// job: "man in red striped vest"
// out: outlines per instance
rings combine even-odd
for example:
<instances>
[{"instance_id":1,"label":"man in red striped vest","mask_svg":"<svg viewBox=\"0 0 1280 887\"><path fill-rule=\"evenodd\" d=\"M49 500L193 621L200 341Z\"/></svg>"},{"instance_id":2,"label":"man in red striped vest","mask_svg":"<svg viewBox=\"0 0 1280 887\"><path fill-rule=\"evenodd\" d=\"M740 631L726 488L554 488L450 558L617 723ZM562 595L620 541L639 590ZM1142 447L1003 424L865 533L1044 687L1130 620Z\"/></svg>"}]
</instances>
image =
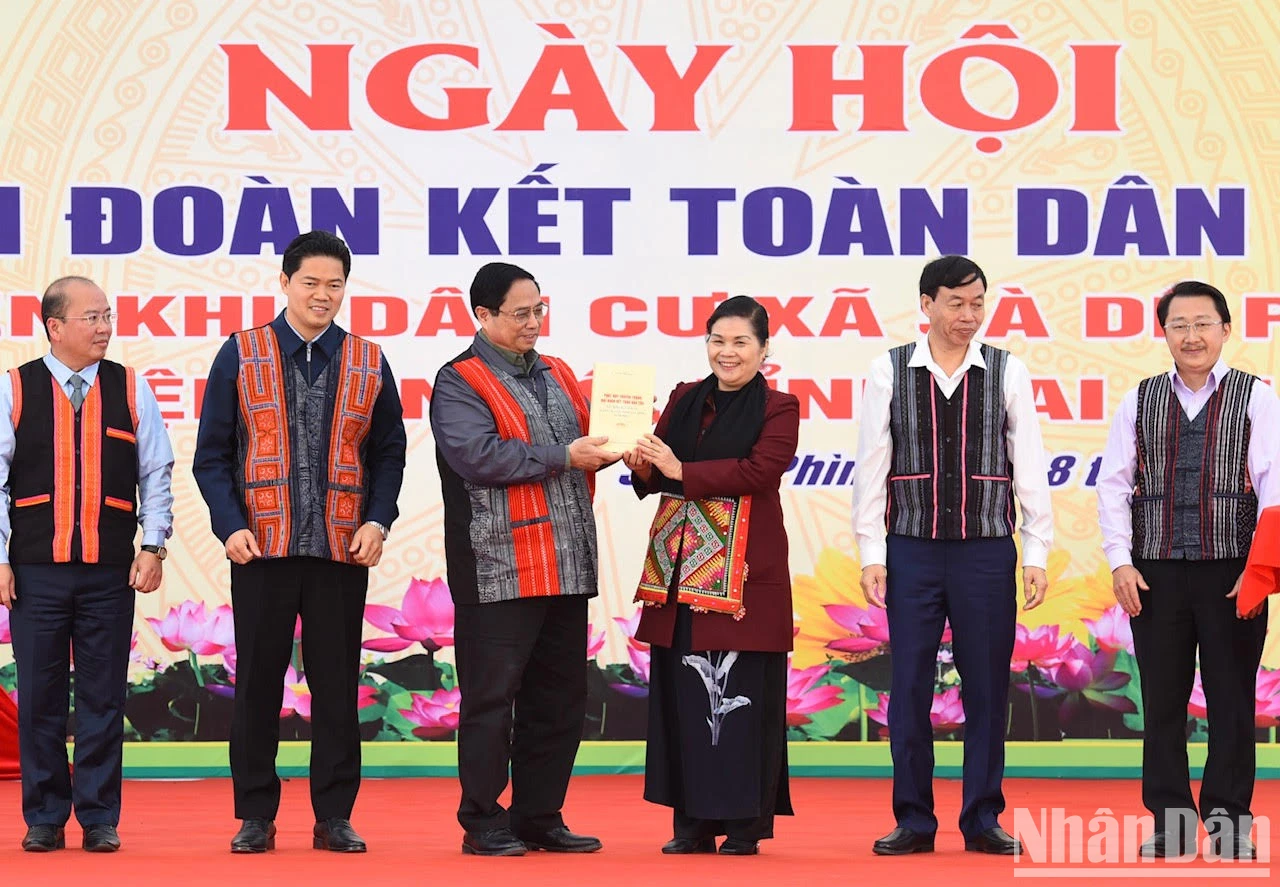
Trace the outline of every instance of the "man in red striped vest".
<instances>
[{"instance_id":1,"label":"man in red striped vest","mask_svg":"<svg viewBox=\"0 0 1280 887\"><path fill-rule=\"evenodd\" d=\"M607 439L586 437L589 408L567 363L534 351L547 307L531 274L512 264L490 263L479 270L470 288L471 306L482 327L470 348L440 370L432 393L431 416L445 508L445 539L449 583L455 604L455 645L461 701L458 752L462 798L457 817L464 830L463 853L482 855L522 855L527 848L563 852L593 852L602 846L597 838L570 832L560 814L585 719L587 600L597 594L597 542L592 506L594 471L621 458L600 448ZM498 803L511 767L512 805L506 810Z\"/></svg>"},{"instance_id":2,"label":"man in red striped vest","mask_svg":"<svg viewBox=\"0 0 1280 887\"><path fill-rule=\"evenodd\" d=\"M123 727L135 591L153 592L159 585L173 519L170 481L174 455L151 388L130 368L103 358L112 335L113 315L103 290L85 277L64 277L50 284L40 306L51 352L0 376L0 543L0 594L0 604L12 608L10 620L19 691L19 732L23 814L29 828L22 848L39 853L65 846L64 828L72 811L83 828L83 849L109 853L119 848ZM75 731L74 774L68 769L66 745L70 651L75 648ZM135 557L134 540L141 523L144 542Z\"/></svg>"},{"instance_id":3,"label":"man in red striped vest","mask_svg":"<svg viewBox=\"0 0 1280 887\"><path fill-rule=\"evenodd\" d=\"M310 771L314 848L363 853L367 846L349 823L360 781L361 752L357 702L362 627L369 568L378 564L396 509L405 463L406 439L397 385L380 347L340 329L333 321L344 298L352 258L345 242L328 232L314 231L299 236L285 249L280 283L287 300L285 310L268 325L232 335L212 364L203 404L193 470L211 517L211 526L230 558L237 664L230 755L236 814L243 824L231 842L232 853L258 853L273 848L281 785L275 767L284 679L292 655L296 620L301 617L303 666L311 694L312 749Z\"/></svg>"}]
</instances>

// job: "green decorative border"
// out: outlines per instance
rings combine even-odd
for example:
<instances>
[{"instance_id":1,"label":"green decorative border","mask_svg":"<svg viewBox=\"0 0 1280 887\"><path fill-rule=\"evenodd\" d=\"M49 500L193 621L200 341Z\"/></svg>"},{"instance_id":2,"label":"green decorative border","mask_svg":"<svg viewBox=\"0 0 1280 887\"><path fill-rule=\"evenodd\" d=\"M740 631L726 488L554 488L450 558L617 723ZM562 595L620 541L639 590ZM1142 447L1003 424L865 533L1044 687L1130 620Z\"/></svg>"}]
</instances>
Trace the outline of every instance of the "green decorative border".
<instances>
[{"instance_id":1,"label":"green decorative border","mask_svg":"<svg viewBox=\"0 0 1280 887\"><path fill-rule=\"evenodd\" d=\"M1080 740L1057 743L1041 742L1009 742L1006 747L1006 777L1135 778L1141 774L1141 741L1124 740ZM128 778L186 778L230 776L225 742L130 743L124 745L124 775ZM837 743L805 742L789 744L790 773L795 776L851 777L889 777L892 772L888 743ZM456 777L456 744L449 742L408 743L374 742L363 744L363 773L370 777ZM643 772L644 742L586 742L580 747L574 772L578 774L635 774ZM278 763L281 776L306 776L310 745L304 742L281 742ZM935 744L936 776L960 777L963 747L955 741ZM1258 745L1258 778L1280 778L1280 745ZM1190 743L1192 778L1199 778L1207 748L1205 743Z\"/></svg>"}]
</instances>

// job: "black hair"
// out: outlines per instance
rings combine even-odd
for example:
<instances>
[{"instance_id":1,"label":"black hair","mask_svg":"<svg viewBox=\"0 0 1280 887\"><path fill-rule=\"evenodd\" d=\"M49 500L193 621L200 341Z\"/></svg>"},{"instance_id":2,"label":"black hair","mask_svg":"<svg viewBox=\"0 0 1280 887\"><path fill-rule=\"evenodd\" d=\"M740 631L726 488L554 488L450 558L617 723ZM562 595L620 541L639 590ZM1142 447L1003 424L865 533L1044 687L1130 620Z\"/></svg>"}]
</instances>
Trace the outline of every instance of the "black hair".
<instances>
[{"instance_id":1,"label":"black hair","mask_svg":"<svg viewBox=\"0 0 1280 887\"><path fill-rule=\"evenodd\" d=\"M315 256L331 257L341 261L344 279L349 277L351 266L351 253L346 243L330 231L314 230L299 235L290 242L283 255L282 270L286 278L291 278L298 270L303 261L307 258Z\"/></svg>"},{"instance_id":2,"label":"black hair","mask_svg":"<svg viewBox=\"0 0 1280 887\"><path fill-rule=\"evenodd\" d=\"M1162 296L1157 305L1157 317L1162 328L1169 313L1172 301L1179 297L1207 297L1212 299L1221 320L1225 324L1231 323L1230 311L1224 294L1214 286L1200 281L1188 280L1178 283Z\"/></svg>"},{"instance_id":3,"label":"black hair","mask_svg":"<svg viewBox=\"0 0 1280 887\"><path fill-rule=\"evenodd\" d=\"M500 309L511 287L520 280L530 280L540 290L537 282L531 273L516 265L502 262L492 262L481 267L477 272L470 286L470 302L473 312L479 307L484 307L495 313Z\"/></svg>"},{"instance_id":4,"label":"black hair","mask_svg":"<svg viewBox=\"0 0 1280 887\"><path fill-rule=\"evenodd\" d=\"M708 318L706 324L706 334L710 336L715 323L724 317L739 317L750 321L754 334L762 346L769 340L769 323L767 311L759 302L749 296L737 295L719 304Z\"/></svg>"},{"instance_id":5,"label":"black hair","mask_svg":"<svg viewBox=\"0 0 1280 887\"><path fill-rule=\"evenodd\" d=\"M977 264L967 257L955 255L947 255L929 262L922 271L919 283L919 293L935 299L941 288L953 289L965 286L977 280L981 280L985 291L987 284L987 280L983 271Z\"/></svg>"},{"instance_id":6,"label":"black hair","mask_svg":"<svg viewBox=\"0 0 1280 887\"><path fill-rule=\"evenodd\" d=\"M42 297L41 306L42 323L47 337L49 339L48 321L55 318L65 321L65 316L67 301L67 285L77 283L93 286L97 286L91 279L77 275L69 275L57 279L48 285Z\"/></svg>"}]
</instances>

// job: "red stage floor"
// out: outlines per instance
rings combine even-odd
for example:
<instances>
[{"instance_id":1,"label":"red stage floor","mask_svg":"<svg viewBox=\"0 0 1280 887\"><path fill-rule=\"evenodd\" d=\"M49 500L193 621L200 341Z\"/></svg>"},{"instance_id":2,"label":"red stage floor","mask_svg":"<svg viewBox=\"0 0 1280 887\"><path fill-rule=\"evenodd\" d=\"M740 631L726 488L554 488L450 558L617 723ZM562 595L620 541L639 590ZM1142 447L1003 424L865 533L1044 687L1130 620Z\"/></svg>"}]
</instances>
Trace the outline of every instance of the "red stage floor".
<instances>
[{"instance_id":1,"label":"red stage floor","mask_svg":"<svg viewBox=\"0 0 1280 887\"><path fill-rule=\"evenodd\" d=\"M213 885L234 887L237 883L381 885L500 883L595 887L676 883L698 887L708 884L831 885L977 885L1022 883L1047 877L1052 866L964 852L955 824L961 797L957 780L939 780L935 786L941 822L936 853L899 858L874 857L870 843L892 826L888 779L795 779L792 783L797 816L778 818L777 838L763 843L760 857L664 857L657 850L669 836L670 812L642 801L640 776L588 776L573 779L565 816L573 829L600 835L606 849L589 857L535 853L524 857L491 859L461 856L456 820L457 784L451 779L366 780L353 821L372 848L367 855L342 856L310 849L311 819L305 779L286 783L276 852L260 856L233 856L226 850L234 828L229 781L126 781L121 832L125 848L115 856L83 853L77 827L68 829L68 850L43 855L22 853L19 784L0 782L0 807L7 823L0 834L0 873L5 884L45 887L128 884ZM1013 830L1012 807L1061 808L1082 818L1087 842L1089 818L1103 805L1119 816L1141 814L1136 781L1010 779L1005 782L1009 807L1004 824ZM1179 883L1223 884L1242 876L1270 880L1269 865L1197 861L1130 865L1141 879L1177 877ZM1051 883L1070 884L1128 876L1113 865L1060 872ZM1280 814L1280 781L1259 782L1254 808L1260 814Z\"/></svg>"}]
</instances>

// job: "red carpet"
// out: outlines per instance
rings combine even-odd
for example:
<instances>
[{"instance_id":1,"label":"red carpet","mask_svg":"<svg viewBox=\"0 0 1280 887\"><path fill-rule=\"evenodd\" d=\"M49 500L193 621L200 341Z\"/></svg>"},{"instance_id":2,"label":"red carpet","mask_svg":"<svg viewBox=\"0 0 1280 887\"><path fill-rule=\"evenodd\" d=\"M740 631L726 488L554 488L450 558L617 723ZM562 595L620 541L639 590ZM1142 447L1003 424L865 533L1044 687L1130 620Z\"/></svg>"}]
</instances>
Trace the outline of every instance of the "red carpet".
<instances>
[{"instance_id":1,"label":"red carpet","mask_svg":"<svg viewBox=\"0 0 1280 887\"><path fill-rule=\"evenodd\" d=\"M663 857L657 849L669 836L670 812L642 801L640 776L588 776L573 779L565 816L573 829L598 834L606 844L603 852L585 857L538 853L519 858L462 857L456 820L457 783L450 779L366 780L353 821L372 847L367 855L342 856L310 849L310 812L305 779L286 783L276 852L260 856L233 856L226 850L234 828L230 787L226 779L185 782L129 781L124 788L123 850L114 856L87 854L79 849L79 828L68 828L68 850L46 855L22 853L19 784L0 783L0 807L6 818L0 841L0 867L4 884L61 885L231 885L267 883L282 886L319 884L553 884L562 887L614 887L676 883L827 887L928 884L938 887L1026 883L1037 864L965 852L955 826L961 796L957 780L938 780L936 788L941 829L936 853L899 858L874 857L870 843L891 827L889 781L881 779L796 779L791 783L798 816L778 818L777 838L763 843L760 857ZM1005 782L1009 807L1004 824L1013 829L1013 807L1061 808L1082 818L1087 842L1089 818L1104 804L1119 816L1140 813L1137 782L1010 779ZM1264 875L1269 863L1237 864L1197 860L1192 863L1146 863L1145 876L1180 874L1177 883L1225 883L1230 875ZM1280 782L1259 782L1254 807L1262 814L1280 812ZM1104 873L1077 869L1052 883L1078 885Z\"/></svg>"},{"instance_id":2,"label":"red carpet","mask_svg":"<svg viewBox=\"0 0 1280 887\"><path fill-rule=\"evenodd\" d=\"M0 780L16 778L19 774L19 754L17 724L17 707L4 691L0 689Z\"/></svg>"}]
</instances>

